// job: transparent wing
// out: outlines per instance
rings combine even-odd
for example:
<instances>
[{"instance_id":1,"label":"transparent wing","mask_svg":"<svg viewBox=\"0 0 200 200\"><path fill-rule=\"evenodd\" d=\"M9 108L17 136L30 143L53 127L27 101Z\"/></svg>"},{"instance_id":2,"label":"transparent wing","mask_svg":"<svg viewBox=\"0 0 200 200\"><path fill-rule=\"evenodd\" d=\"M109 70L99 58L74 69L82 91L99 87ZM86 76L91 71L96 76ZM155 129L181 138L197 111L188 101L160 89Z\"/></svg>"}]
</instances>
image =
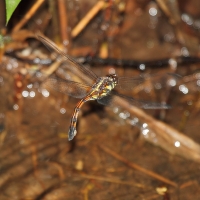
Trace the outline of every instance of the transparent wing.
<instances>
[{"instance_id":1,"label":"transparent wing","mask_svg":"<svg viewBox=\"0 0 200 200\"><path fill-rule=\"evenodd\" d=\"M58 91L66 94L73 97L77 98L81 98L85 97L90 90L91 88L90 86L76 82L68 80L61 79L56 77L51 77L47 79L42 83L42 87L49 87Z\"/></svg>"},{"instance_id":2,"label":"transparent wing","mask_svg":"<svg viewBox=\"0 0 200 200\"><path fill-rule=\"evenodd\" d=\"M166 87L169 82L168 80L173 80L171 79L178 80L180 77L176 74L164 73L166 74L146 74L142 76L136 77L118 77L118 83L116 87L116 88L124 90L130 90L137 86L141 85L141 87L149 86L150 84L155 88L159 86L160 87Z\"/></svg>"},{"instance_id":3,"label":"transparent wing","mask_svg":"<svg viewBox=\"0 0 200 200\"><path fill-rule=\"evenodd\" d=\"M100 99L97 99L97 102L103 105L110 106L115 102L113 102L114 98L114 95L111 93L110 93L104 97Z\"/></svg>"},{"instance_id":4,"label":"transparent wing","mask_svg":"<svg viewBox=\"0 0 200 200\"><path fill-rule=\"evenodd\" d=\"M129 90L132 89L137 86L144 82L145 79L141 77L118 77L118 83L116 87L117 88L125 90Z\"/></svg>"},{"instance_id":5,"label":"transparent wing","mask_svg":"<svg viewBox=\"0 0 200 200\"><path fill-rule=\"evenodd\" d=\"M169 109L170 107L170 106L164 103L151 102L142 100L140 100L130 97L117 93L119 92L113 91L106 96L102 98L97 100L99 104L107 105L111 106L115 104L116 96L120 97L127 101L131 104L137 107L143 108L146 109Z\"/></svg>"},{"instance_id":6,"label":"transparent wing","mask_svg":"<svg viewBox=\"0 0 200 200\"><path fill-rule=\"evenodd\" d=\"M61 59L68 62L71 66L75 68L80 72L84 73L89 79L94 82L97 78L97 75L93 72L79 63L78 63L72 58L68 55L66 54L57 47L56 44L55 44L51 41L45 37L41 36L42 35L37 35L37 39L39 40L51 51L53 50L57 55L57 59Z\"/></svg>"}]
</instances>

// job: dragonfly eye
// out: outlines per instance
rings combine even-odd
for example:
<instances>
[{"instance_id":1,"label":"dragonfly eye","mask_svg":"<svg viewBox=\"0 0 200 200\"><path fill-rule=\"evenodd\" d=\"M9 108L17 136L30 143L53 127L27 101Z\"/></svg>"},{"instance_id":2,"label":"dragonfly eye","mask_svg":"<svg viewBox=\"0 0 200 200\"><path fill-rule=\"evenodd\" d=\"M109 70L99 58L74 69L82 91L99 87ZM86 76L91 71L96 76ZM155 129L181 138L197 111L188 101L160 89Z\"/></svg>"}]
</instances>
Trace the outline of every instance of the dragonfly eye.
<instances>
[{"instance_id":1,"label":"dragonfly eye","mask_svg":"<svg viewBox=\"0 0 200 200\"><path fill-rule=\"evenodd\" d=\"M118 83L118 78L116 74L112 74L111 77L113 81L115 84L116 86Z\"/></svg>"},{"instance_id":2,"label":"dragonfly eye","mask_svg":"<svg viewBox=\"0 0 200 200\"><path fill-rule=\"evenodd\" d=\"M114 81L115 85L119 84L118 83L118 78L116 77L115 76Z\"/></svg>"},{"instance_id":3,"label":"dragonfly eye","mask_svg":"<svg viewBox=\"0 0 200 200\"><path fill-rule=\"evenodd\" d=\"M110 74L106 76L111 80L112 80L112 81L116 86L118 83L118 79L116 74Z\"/></svg>"}]
</instances>

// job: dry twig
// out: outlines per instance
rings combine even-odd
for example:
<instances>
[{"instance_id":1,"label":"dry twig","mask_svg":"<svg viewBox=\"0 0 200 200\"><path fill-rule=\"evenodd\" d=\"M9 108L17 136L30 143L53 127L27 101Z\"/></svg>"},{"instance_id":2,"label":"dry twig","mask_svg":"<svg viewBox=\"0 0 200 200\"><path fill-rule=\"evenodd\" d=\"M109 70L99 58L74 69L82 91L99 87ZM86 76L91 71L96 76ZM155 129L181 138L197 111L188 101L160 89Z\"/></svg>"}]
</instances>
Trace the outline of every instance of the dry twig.
<instances>
[{"instance_id":1,"label":"dry twig","mask_svg":"<svg viewBox=\"0 0 200 200\"><path fill-rule=\"evenodd\" d=\"M153 131L156 135L157 139L158 142L154 143L155 144L166 150L170 153L173 154L178 155L187 159L197 161L195 162L200 162L200 145L194 141L190 138L180 132L172 127L162 122L155 119L140 109L132 105L123 99L122 98L118 98L115 102L117 106L119 106L123 108L128 111L135 116L136 116L142 121L148 124L149 131ZM175 142L179 142L180 146L178 147L175 146Z\"/></svg>"},{"instance_id":2,"label":"dry twig","mask_svg":"<svg viewBox=\"0 0 200 200\"><path fill-rule=\"evenodd\" d=\"M35 2L35 3L31 8L26 14L18 23L13 29L13 32L16 32L20 30L26 23L34 14L42 4L45 0L39 0Z\"/></svg>"},{"instance_id":3,"label":"dry twig","mask_svg":"<svg viewBox=\"0 0 200 200\"><path fill-rule=\"evenodd\" d=\"M186 33L183 29L181 23L182 23L181 18L181 14L179 8L178 0L172 0L174 1L168 0L156 0L158 4L162 10L168 18L170 23L171 24L175 27L174 28L176 36L177 39L180 44L185 46L191 50L196 51L197 51L197 47L199 43L198 39L187 34Z\"/></svg>"},{"instance_id":4,"label":"dry twig","mask_svg":"<svg viewBox=\"0 0 200 200\"><path fill-rule=\"evenodd\" d=\"M67 42L69 42L69 37L67 29L68 31L68 16L66 10L65 0L58 0L59 15L60 23L60 29L62 40L62 41Z\"/></svg>"},{"instance_id":5,"label":"dry twig","mask_svg":"<svg viewBox=\"0 0 200 200\"><path fill-rule=\"evenodd\" d=\"M73 38L77 36L85 27L98 12L105 6L105 2L103 1L98 1L95 5L87 14L76 26L72 31L71 35Z\"/></svg>"},{"instance_id":6,"label":"dry twig","mask_svg":"<svg viewBox=\"0 0 200 200\"><path fill-rule=\"evenodd\" d=\"M117 184L128 185L140 188L147 188L147 186L137 183L126 181L122 181L119 179L114 178L110 178L98 176L85 174L81 174L80 176L84 178L97 180L107 182L113 183Z\"/></svg>"},{"instance_id":7,"label":"dry twig","mask_svg":"<svg viewBox=\"0 0 200 200\"><path fill-rule=\"evenodd\" d=\"M101 144L100 148L110 155L117 159L118 160L122 162L128 166L141 172L142 172L147 175L156 179L172 186L177 187L177 184L174 182L160 175L156 174L156 173L141 167L138 165L134 163L130 162L126 159L113 151L106 147L102 145Z\"/></svg>"}]
</instances>

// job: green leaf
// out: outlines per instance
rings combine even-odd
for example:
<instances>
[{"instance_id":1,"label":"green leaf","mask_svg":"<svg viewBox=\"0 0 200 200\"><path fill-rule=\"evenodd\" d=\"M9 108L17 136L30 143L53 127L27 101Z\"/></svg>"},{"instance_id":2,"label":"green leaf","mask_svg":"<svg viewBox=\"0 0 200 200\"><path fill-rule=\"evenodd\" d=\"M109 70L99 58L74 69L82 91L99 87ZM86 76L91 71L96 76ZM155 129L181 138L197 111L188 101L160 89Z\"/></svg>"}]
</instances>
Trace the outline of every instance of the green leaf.
<instances>
[{"instance_id":1,"label":"green leaf","mask_svg":"<svg viewBox=\"0 0 200 200\"><path fill-rule=\"evenodd\" d=\"M6 24L7 26L8 22L10 19L14 11L20 2L22 0L5 0L6 8Z\"/></svg>"},{"instance_id":2,"label":"green leaf","mask_svg":"<svg viewBox=\"0 0 200 200\"><path fill-rule=\"evenodd\" d=\"M3 37L0 33L0 48L3 48L4 44Z\"/></svg>"}]
</instances>

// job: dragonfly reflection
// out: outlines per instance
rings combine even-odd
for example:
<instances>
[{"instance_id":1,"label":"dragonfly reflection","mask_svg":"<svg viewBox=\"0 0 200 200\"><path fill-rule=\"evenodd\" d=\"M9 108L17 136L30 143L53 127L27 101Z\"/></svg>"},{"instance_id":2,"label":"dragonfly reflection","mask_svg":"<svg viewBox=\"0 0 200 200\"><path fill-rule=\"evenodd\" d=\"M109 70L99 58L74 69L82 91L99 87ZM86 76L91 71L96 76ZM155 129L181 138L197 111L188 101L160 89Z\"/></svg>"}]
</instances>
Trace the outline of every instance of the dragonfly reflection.
<instances>
[{"instance_id":1,"label":"dragonfly reflection","mask_svg":"<svg viewBox=\"0 0 200 200\"><path fill-rule=\"evenodd\" d=\"M106 76L99 77L93 72L87 68L78 63L73 59L67 55L56 46L53 42L46 38L42 36L38 35L37 37L44 45L53 50L60 56L63 61L67 61L72 67L85 75L88 79L87 83L81 83L66 79L62 79L57 77L50 77L46 80L44 84L48 85L53 88L61 92L73 97L81 99L76 106L72 115L68 135L68 139L71 140L74 138L77 132L76 127L78 114L82 105L86 102L92 100L97 100L98 103L105 105L112 105L114 100L116 96L119 96L126 99L130 103L135 106L146 109L166 109L170 107L165 104L161 103L148 102L134 99L134 98L123 95L112 89L120 87L119 88L123 89L128 87L132 88L144 82L144 78L140 77L139 78L131 77L119 77L115 74L110 74Z\"/></svg>"}]
</instances>

